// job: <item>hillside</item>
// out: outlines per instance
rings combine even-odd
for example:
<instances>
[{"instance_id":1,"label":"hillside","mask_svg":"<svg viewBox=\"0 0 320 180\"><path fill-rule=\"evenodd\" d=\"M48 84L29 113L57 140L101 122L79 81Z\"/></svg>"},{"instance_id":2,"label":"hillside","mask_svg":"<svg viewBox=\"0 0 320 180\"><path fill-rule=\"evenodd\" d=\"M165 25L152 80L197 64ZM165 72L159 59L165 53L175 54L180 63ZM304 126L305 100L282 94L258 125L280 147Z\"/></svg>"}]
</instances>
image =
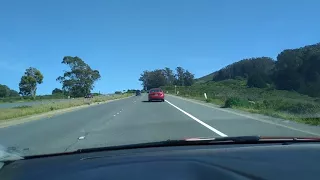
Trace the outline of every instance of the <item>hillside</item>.
<instances>
[{"instance_id":1,"label":"hillside","mask_svg":"<svg viewBox=\"0 0 320 180\"><path fill-rule=\"evenodd\" d=\"M213 77L216 72L212 72L214 73L211 73L205 76L201 77L197 79L196 80L197 83L207 82L208 81L212 81Z\"/></svg>"},{"instance_id":2,"label":"hillside","mask_svg":"<svg viewBox=\"0 0 320 180\"><path fill-rule=\"evenodd\" d=\"M223 107L235 108L255 113L258 113L267 115L314 125L320 125L320 43L295 49L287 49L279 53L276 60L268 57L263 57L244 59L229 65L217 71L197 79L195 84L191 86L179 86L175 88L172 86L167 86L161 87L166 91L173 94L177 91L177 95L202 100L220 105ZM206 93L208 98L204 99L204 93Z\"/></svg>"},{"instance_id":3,"label":"hillside","mask_svg":"<svg viewBox=\"0 0 320 180\"><path fill-rule=\"evenodd\" d=\"M273 87L280 90L296 91L303 94L316 97L320 97L320 45L318 42L317 44L305 46L297 49L286 49L279 53L276 60L268 57L263 57L244 59L229 65L217 71L198 79L198 82L215 81L220 81L230 79L244 78L249 79L251 83L250 87Z\"/></svg>"}]
</instances>

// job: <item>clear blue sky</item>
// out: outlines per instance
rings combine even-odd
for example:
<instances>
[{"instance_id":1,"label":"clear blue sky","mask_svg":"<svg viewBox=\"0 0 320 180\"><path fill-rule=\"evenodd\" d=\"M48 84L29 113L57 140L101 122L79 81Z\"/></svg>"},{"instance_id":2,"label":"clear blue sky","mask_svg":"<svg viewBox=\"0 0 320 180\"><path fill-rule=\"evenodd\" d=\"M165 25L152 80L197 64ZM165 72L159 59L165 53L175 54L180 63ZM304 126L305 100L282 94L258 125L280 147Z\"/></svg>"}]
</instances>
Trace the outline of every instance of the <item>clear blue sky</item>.
<instances>
[{"instance_id":1,"label":"clear blue sky","mask_svg":"<svg viewBox=\"0 0 320 180\"><path fill-rule=\"evenodd\" d=\"M104 93L131 88L142 88L138 79L142 71L157 68L169 67L173 69L179 65L194 73L197 78L219 69L226 65L244 58L262 56L269 56L275 58L280 51L287 48L293 48L320 42L320 34L319 13L320 1L267 0L269 1L247 0L128 0L54 0L50 1L38 0L8 0L1 3L0 12L0 84L5 84L14 89L18 90L18 84L25 69L30 66L38 68L44 75L44 83L38 86L38 94L48 94L56 87L61 88L61 84L54 80L68 68L61 64L62 58L67 55L80 57L93 68L99 70L102 77L96 84L94 91L100 91Z\"/></svg>"}]
</instances>

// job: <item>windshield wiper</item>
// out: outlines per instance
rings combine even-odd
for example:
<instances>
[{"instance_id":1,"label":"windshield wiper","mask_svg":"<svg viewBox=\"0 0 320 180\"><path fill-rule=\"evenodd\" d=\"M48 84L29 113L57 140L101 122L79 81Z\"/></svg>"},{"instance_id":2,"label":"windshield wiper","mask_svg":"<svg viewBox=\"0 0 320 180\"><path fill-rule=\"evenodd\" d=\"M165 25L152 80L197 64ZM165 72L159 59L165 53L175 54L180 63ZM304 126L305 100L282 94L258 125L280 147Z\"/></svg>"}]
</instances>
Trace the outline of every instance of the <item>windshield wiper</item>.
<instances>
[{"instance_id":1,"label":"windshield wiper","mask_svg":"<svg viewBox=\"0 0 320 180\"><path fill-rule=\"evenodd\" d=\"M244 143L251 143L258 142L260 140L260 136L237 136L235 137L227 137L209 138L192 138L186 139L183 141L192 142L205 142L209 143L224 142Z\"/></svg>"},{"instance_id":2,"label":"windshield wiper","mask_svg":"<svg viewBox=\"0 0 320 180\"><path fill-rule=\"evenodd\" d=\"M79 149L75 152L86 152L90 151L90 152L98 150L111 150L130 149L141 148L156 147L175 146L196 145L214 144L219 143L224 143L222 142L229 143L254 143L259 142L260 137L258 136L241 136L237 137L233 137L205 138L197 138L178 140L170 140L154 142L125 145L116 146L92 148L86 149Z\"/></svg>"},{"instance_id":3,"label":"windshield wiper","mask_svg":"<svg viewBox=\"0 0 320 180\"><path fill-rule=\"evenodd\" d=\"M320 138L311 138L289 137L273 137L251 136L238 136L236 137L229 137L207 138L192 138L180 140L170 140L156 142L135 144L125 145L106 147L95 148L85 149L79 149L74 152L78 153L87 152L104 151L111 150L134 149L140 148L159 147L181 146L196 145L203 145L226 144L246 144L269 143L287 143L292 142L290 143L299 142L320 142Z\"/></svg>"}]
</instances>

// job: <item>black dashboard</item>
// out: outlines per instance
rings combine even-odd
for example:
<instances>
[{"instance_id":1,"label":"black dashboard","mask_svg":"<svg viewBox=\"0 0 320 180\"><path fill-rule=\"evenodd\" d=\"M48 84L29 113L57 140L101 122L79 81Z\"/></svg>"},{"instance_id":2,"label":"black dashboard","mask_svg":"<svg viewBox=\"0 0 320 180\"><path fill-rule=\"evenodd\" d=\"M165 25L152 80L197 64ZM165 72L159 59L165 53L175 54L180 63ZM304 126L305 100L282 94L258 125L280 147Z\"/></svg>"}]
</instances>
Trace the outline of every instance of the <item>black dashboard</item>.
<instances>
[{"instance_id":1,"label":"black dashboard","mask_svg":"<svg viewBox=\"0 0 320 180\"><path fill-rule=\"evenodd\" d=\"M212 145L190 146L146 148L120 150L73 154L39 158L29 158L8 163L4 165L0 171L0 180L37 179L57 180L74 179L82 180L87 179L95 180L102 179L110 179L114 180L127 179L172 179L176 180L181 179L187 180L200 179L281 179L320 179L320 166L318 165L320 158L320 143L310 143L276 144L231 145Z\"/></svg>"}]
</instances>

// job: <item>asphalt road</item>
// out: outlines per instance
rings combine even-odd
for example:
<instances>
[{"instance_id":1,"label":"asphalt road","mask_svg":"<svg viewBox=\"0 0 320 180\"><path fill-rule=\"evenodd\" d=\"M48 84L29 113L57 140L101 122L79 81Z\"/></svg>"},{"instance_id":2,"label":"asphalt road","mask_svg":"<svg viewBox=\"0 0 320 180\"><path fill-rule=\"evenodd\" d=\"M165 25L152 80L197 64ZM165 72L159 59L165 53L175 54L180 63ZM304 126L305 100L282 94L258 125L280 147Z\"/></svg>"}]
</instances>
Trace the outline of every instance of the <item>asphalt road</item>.
<instances>
[{"instance_id":1,"label":"asphalt road","mask_svg":"<svg viewBox=\"0 0 320 180\"><path fill-rule=\"evenodd\" d=\"M167 95L166 102L147 102L147 94L141 96L131 97L63 114L57 115L52 117L12 126L4 128L0 128L0 144L4 146L17 148L21 153L26 155L35 154L52 153L76 150L82 148L128 144L146 142L161 141L169 139L180 139L196 137L212 137L253 135L270 136L304 136L302 137L320 136L320 127L314 127L275 119L263 116L249 114L227 109L218 108L213 105L198 102Z\"/></svg>"}]
</instances>

